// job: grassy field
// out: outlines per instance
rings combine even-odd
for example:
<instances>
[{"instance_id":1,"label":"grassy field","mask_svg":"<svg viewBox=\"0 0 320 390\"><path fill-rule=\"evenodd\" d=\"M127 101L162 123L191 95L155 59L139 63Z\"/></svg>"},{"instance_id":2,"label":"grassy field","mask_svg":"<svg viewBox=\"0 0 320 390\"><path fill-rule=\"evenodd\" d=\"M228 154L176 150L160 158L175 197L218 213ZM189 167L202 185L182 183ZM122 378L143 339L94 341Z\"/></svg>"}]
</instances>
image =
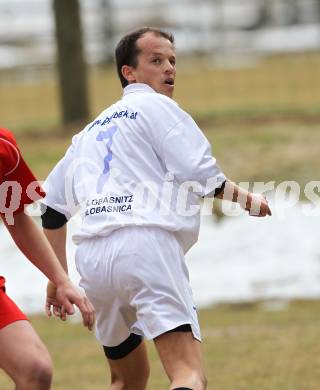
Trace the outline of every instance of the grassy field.
<instances>
[{"instance_id":1,"label":"grassy field","mask_svg":"<svg viewBox=\"0 0 320 390\"><path fill-rule=\"evenodd\" d=\"M181 60L177 63L178 68L175 98L183 108L198 118L240 117L249 119L257 116L276 115L301 115L311 117L320 115L320 53L306 53L294 55L278 56L259 60L249 66L238 68L220 68L214 65L213 60L206 58ZM0 107L1 122L17 132L26 131L45 133L59 126L59 110L57 85L54 79L43 79L40 71L28 81L20 82L12 74L0 76L0 99L2 103ZM121 89L114 67L99 69L91 69L89 81L92 117L121 96Z\"/></svg>"},{"instance_id":2,"label":"grassy field","mask_svg":"<svg viewBox=\"0 0 320 390\"><path fill-rule=\"evenodd\" d=\"M199 313L203 336L203 345L207 375L209 380L208 390L318 390L320 381L320 301L301 301L284 304L281 310L269 310L280 306L264 303L219 306L215 308L203 310ZM92 390L105 389L109 379L109 375L103 353L92 335L79 324L63 323L38 316L32 318L32 322L48 347L55 365L54 390L69 390L73 388L80 390ZM168 383L152 343L148 342L151 364L151 375L148 390L165 390ZM12 390L11 383L0 371L0 390Z\"/></svg>"}]
</instances>

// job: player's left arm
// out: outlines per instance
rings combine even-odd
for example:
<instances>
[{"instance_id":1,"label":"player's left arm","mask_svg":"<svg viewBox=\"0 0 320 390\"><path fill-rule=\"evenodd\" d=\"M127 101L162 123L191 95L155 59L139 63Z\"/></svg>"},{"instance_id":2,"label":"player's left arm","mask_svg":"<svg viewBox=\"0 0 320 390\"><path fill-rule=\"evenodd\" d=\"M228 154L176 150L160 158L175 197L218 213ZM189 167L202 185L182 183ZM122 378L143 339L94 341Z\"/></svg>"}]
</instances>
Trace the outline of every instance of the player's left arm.
<instances>
[{"instance_id":1,"label":"player's left arm","mask_svg":"<svg viewBox=\"0 0 320 390\"><path fill-rule=\"evenodd\" d=\"M181 184L188 182L195 182L199 185L200 191L198 191L199 195L203 197L209 195L213 196L215 190L221 187L226 179L211 151L211 146L207 139L194 121L190 116L186 115L182 120L169 130L162 141L160 150L161 156L167 171L173 174L177 182Z\"/></svg>"},{"instance_id":2,"label":"player's left arm","mask_svg":"<svg viewBox=\"0 0 320 390\"><path fill-rule=\"evenodd\" d=\"M216 197L221 199L239 203L241 207L248 211L250 215L262 217L272 214L267 201L263 196L246 191L227 179L221 170L214 157L212 156L210 144L200 129L190 116L187 116L168 132L162 143L162 154L164 157L164 162L169 172L173 173L177 180L181 183L188 181L196 181L202 189L198 194L204 197Z\"/></svg>"},{"instance_id":3,"label":"player's left arm","mask_svg":"<svg viewBox=\"0 0 320 390\"><path fill-rule=\"evenodd\" d=\"M226 180L223 186L223 188L215 197L223 200L227 200L232 202L237 203L244 209L249 212L249 215L254 216L260 217L271 216L272 214L268 202L266 198L259 194L255 194L246 190L242 188L236 184L228 180Z\"/></svg>"}]
</instances>

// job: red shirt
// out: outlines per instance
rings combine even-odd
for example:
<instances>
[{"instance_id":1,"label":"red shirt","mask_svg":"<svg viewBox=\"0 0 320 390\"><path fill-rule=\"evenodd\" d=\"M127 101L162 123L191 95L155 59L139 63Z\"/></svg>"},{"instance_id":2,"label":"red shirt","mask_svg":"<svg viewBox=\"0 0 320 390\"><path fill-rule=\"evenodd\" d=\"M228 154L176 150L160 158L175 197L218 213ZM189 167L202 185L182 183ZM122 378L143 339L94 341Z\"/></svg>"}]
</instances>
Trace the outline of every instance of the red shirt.
<instances>
[{"instance_id":1,"label":"red shirt","mask_svg":"<svg viewBox=\"0 0 320 390\"><path fill-rule=\"evenodd\" d=\"M13 215L14 215L24 210L24 206L32 203L45 195L41 189L35 177L23 159L14 137L8 130L0 128L0 214L4 215L8 206L12 211Z\"/></svg>"},{"instance_id":2,"label":"red shirt","mask_svg":"<svg viewBox=\"0 0 320 390\"><path fill-rule=\"evenodd\" d=\"M41 189L35 177L23 159L14 137L8 130L0 128L0 215L4 216L7 210L11 210L11 214L15 215L23 211L25 206L41 198L46 194ZM4 286L5 280L4 278L0 276L0 289ZM15 183L5 183L10 181Z\"/></svg>"}]
</instances>

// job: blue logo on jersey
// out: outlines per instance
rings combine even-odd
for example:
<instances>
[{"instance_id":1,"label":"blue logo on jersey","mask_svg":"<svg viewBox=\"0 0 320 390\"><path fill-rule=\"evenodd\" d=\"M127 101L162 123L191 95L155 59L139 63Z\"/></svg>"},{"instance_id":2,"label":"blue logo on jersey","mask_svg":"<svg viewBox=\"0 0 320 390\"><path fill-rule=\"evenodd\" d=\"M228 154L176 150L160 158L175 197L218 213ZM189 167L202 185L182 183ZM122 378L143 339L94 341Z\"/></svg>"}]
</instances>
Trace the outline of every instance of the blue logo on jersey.
<instances>
[{"instance_id":1,"label":"blue logo on jersey","mask_svg":"<svg viewBox=\"0 0 320 390\"><path fill-rule=\"evenodd\" d=\"M98 119L94 121L88 129L87 131L89 131L93 128L98 125L103 126L108 124L114 119L124 118L125 119L136 120L138 115L138 112L129 112L128 110L124 110L122 111L117 111L113 112L110 116L107 116L103 119Z\"/></svg>"},{"instance_id":2,"label":"blue logo on jersey","mask_svg":"<svg viewBox=\"0 0 320 390\"><path fill-rule=\"evenodd\" d=\"M111 148L113 141L113 137L115 133L117 130L117 126L112 126L112 127L105 131L100 131L98 134L96 138L97 141L104 142L107 149L107 153L104 159L104 167L103 171L98 180L97 185L97 193L101 193L105 184L107 181L109 177L110 169L110 163L112 159L113 155L112 154Z\"/></svg>"}]
</instances>

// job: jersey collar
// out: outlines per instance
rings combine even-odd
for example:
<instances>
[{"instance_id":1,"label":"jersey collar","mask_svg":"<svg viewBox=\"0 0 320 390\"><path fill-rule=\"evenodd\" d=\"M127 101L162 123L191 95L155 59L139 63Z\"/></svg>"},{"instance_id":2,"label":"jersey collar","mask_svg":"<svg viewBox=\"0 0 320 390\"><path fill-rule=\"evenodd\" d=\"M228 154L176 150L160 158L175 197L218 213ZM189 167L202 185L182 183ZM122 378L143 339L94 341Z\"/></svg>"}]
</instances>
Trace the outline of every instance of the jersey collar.
<instances>
[{"instance_id":1,"label":"jersey collar","mask_svg":"<svg viewBox=\"0 0 320 390\"><path fill-rule=\"evenodd\" d=\"M156 91L148 85L143 83L134 83L126 86L123 91L123 96L125 96L131 93L141 92L148 93L156 93Z\"/></svg>"}]
</instances>

